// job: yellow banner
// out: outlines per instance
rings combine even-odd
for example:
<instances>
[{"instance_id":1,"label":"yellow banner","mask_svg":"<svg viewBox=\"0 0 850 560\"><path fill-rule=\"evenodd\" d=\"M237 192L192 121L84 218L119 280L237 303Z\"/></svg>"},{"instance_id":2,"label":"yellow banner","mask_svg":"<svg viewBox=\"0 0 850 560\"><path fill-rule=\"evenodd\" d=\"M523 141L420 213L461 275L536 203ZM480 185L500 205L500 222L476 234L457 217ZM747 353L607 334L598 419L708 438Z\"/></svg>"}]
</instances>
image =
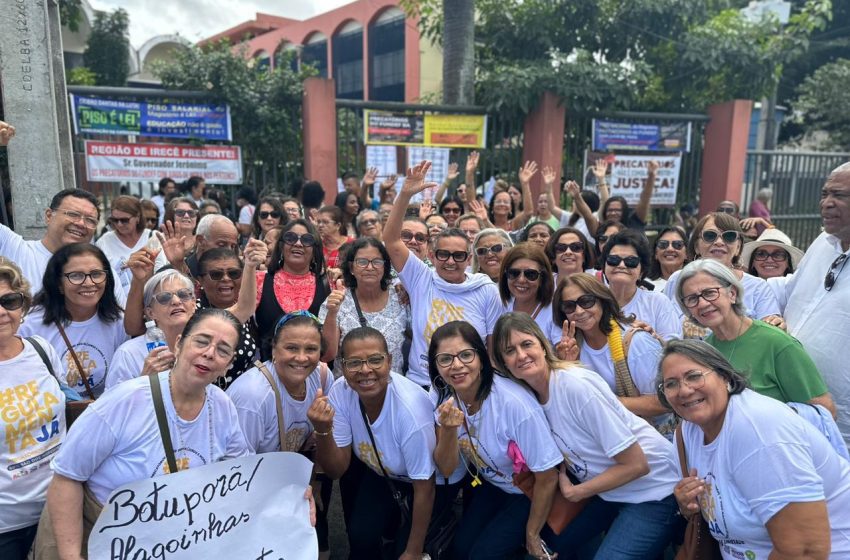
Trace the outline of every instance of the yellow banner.
<instances>
[{"instance_id":1,"label":"yellow banner","mask_svg":"<svg viewBox=\"0 0 850 560\"><path fill-rule=\"evenodd\" d=\"M436 115L430 114L425 116L425 145L433 147L474 148L484 148L486 136L486 115L466 115L446 114Z\"/></svg>"}]
</instances>

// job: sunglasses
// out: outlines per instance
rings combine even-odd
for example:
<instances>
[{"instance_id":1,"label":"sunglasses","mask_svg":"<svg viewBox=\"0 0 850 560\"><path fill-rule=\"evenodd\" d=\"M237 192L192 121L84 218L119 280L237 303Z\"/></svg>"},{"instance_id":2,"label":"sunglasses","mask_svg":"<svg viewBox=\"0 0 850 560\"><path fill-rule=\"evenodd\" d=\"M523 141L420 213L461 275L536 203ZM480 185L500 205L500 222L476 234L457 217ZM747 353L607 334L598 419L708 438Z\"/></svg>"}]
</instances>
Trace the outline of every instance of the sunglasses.
<instances>
[{"instance_id":1,"label":"sunglasses","mask_svg":"<svg viewBox=\"0 0 850 560\"><path fill-rule=\"evenodd\" d=\"M766 250L758 250L754 251L753 255L753 259L757 261L765 261L770 259L776 262L784 262L788 260L788 254L784 249L780 249L773 252L769 252Z\"/></svg>"},{"instance_id":2,"label":"sunglasses","mask_svg":"<svg viewBox=\"0 0 850 560\"><path fill-rule=\"evenodd\" d=\"M514 280L518 279L521 275L525 277L529 282L535 282L541 277L541 272L537 270L533 269L516 269L512 268L506 270L506 275L510 280Z\"/></svg>"},{"instance_id":3,"label":"sunglasses","mask_svg":"<svg viewBox=\"0 0 850 560\"><path fill-rule=\"evenodd\" d=\"M312 247L316 242L315 237L309 233L300 235L292 231L288 231L281 236L281 240L288 245L294 245L300 241L301 245L305 247Z\"/></svg>"},{"instance_id":4,"label":"sunglasses","mask_svg":"<svg viewBox=\"0 0 850 560\"><path fill-rule=\"evenodd\" d=\"M408 231L402 231L400 236L403 241L408 243L414 240L420 244L424 243L428 240L428 236L424 234L420 233L415 233Z\"/></svg>"},{"instance_id":5,"label":"sunglasses","mask_svg":"<svg viewBox=\"0 0 850 560\"><path fill-rule=\"evenodd\" d=\"M457 263L461 263L466 261L469 257L469 253L466 251L456 251L452 252L447 250L436 250L435 253L435 258L442 262L446 262L451 258Z\"/></svg>"},{"instance_id":6,"label":"sunglasses","mask_svg":"<svg viewBox=\"0 0 850 560\"><path fill-rule=\"evenodd\" d=\"M589 309L594 306L598 298L592 294L586 294L574 300L565 300L561 302L559 306L561 311L566 315L572 314L576 311L577 307L581 307L583 309Z\"/></svg>"},{"instance_id":7,"label":"sunglasses","mask_svg":"<svg viewBox=\"0 0 850 560\"><path fill-rule=\"evenodd\" d=\"M365 220L361 220L360 225L362 226L366 226L368 227L376 225L379 221L376 219L363 219Z\"/></svg>"},{"instance_id":8,"label":"sunglasses","mask_svg":"<svg viewBox=\"0 0 850 560\"><path fill-rule=\"evenodd\" d=\"M833 262L824 280L824 289L829 292L834 286L848 259L847 254L842 254ZM836 274L836 269L838 270Z\"/></svg>"},{"instance_id":9,"label":"sunglasses","mask_svg":"<svg viewBox=\"0 0 850 560\"><path fill-rule=\"evenodd\" d=\"M488 253L497 254L501 253L504 249L504 246L501 244L495 244L489 247L480 247L475 249L476 255L480 257L485 257Z\"/></svg>"},{"instance_id":10,"label":"sunglasses","mask_svg":"<svg viewBox=\"0 0 850 560\"><path fill-rule=\"evenodd\" d=\"M269 218L279 219L283 215L277 211L260 211L259 214L260 219L265 220Z\"/></svg>"},{"instance_id":11,"label":"sunglasses","mask_svg":"<svg viewBox=\"0 0 850 560\"><path fill-rule=\"evenodd\" d=\"M125 218L110 217L108 221L112 225L120 224L121 225L125 225L129 224L129 223L132 218L123 217Z\"/></svg>"},{"instance_id":12,"label":"sunglasses","mask_svg":"<svg viewBox=\"0 0 850 560\"><path fill-rule=\"evenodd\" d=\"M20 293L7 293L0 297L0 306L8 311L13 311L22 308L24 301L24 295Z\"/></svg>"},{"instance_id":13,"label":"sunglasses","mask_svg":"<svg viewBox=\"0 0 850 560\"><path fill-rule=\"evenodd\" d=\"M211 280L216 281L221 281L225 275L230 279L234 281L242 277L242 270L238 268L232 268L225 271L223 270L214 270L201 274L208 276Z\"/></svg>"},{"instance_id":14,"label":"sunglasses","mask_svg":"<svg viewBox=\"0 0 850 560\"><path fill-rule=\"evenodd\" d=\"M723 243L730 245L736 242L740 238L740 233L733 230L729 230L722 232L723 233L713 230L704 230L701 234L701 239L705 242L710 244L715 242L718 238L718 237L722 239Z\"/></svg>"},{"instance_id":15,"label":"sunglasses","mask_svg":"<svg viewBox=\"0 0 850 560\"><path fill-rule=\"evenodd\" d=\"M182 302L185 302L194 299L194 294L192 290L188 288L184 288L173 292L167 292L169 291L160 292L154 295L154 300L161 305L169 305L175 296Z\"/></svg>"},{"instance_id":16,"label":"sunglasses","mask_svg":"<svg viewBox=\"0 0 850 560\"><path fill-rule=\"evenodd\" d=\"M666 240L659 240L656 244L657 249L665 250L672 245L673 248L677 250L682 250L685 246L685 242L681 240L672 240L674 241Z\"/></svg>"},{"instance_id":17,"label":"sunglasses","mask_svg":"<svg viewBox=\"0 0 850 560\"><path fill-rule=\"evenodd\" d=\"M732 215L734 215L736 211L735 208L731 207L719 207L716 212L724 213Z\"/></svg>"},{"instance_id":18,"label":"sunglasses","mask_svg":"<svg viewBox=\"0 0 850 560\"><path fill-rule=\"evenodd\" d=\"M458 214L462 213L460 208L450 207L444 207L441 213L446 214L448 213L453 214Z\"/></svg>"},{"instance_id":19,"label":"sunglasses","mask_svg":"<svg viewBox=\"0 0 850 560\"><path fill-rule=\"evenodd\" d=\"M174 212L175 216L180 218L187 217L191 218L197 216L197 211L192 209L175 209Z\"/></svg>"},{"instance_id":20,"label":"sunglasses","mask_svg":"<svg viewBox=\"0 0 850 560\"><path fill-rule=\"evenodd\" d=\"M622 261L627 268L633 269L638 267L640 264L640 258L636 256L630 256L622 257L618 255L608 255L606 258L606 264L610 266L615 267L619 266Z\"/></svg>"},{"instance_id":21,"label":"sunglasses","mask_svg":"<svg viewBox=\"0 0 850 560\"><path fill-rule=\"evenodd\" d=\"M610 236L606 235L599 235L597 238L597 240L599 244L606 244Z\"/></svg>"},{"instance_id":22,"label":"sunglasses","mask_svg":"<svg viewBox=\"0 0 850 560\"><path fill-rule=\"evenodd\" d=\"M584 244L580 242L575 242L571 243L555 243L554 248L555 254L560 254L565 252L568 250L574 253L578 254L584 252Z\"/></svg>"}]
</instances>

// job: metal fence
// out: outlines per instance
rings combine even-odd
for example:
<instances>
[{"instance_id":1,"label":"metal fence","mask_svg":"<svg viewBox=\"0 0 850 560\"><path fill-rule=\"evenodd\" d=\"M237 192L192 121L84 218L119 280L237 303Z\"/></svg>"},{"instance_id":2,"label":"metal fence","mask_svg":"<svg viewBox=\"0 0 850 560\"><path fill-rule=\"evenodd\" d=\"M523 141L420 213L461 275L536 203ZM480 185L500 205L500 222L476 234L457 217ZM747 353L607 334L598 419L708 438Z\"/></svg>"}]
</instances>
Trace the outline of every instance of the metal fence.
<instances>
[{"instance_id":1,"label":"metal fence","mask_svg":"<svg viewBox=\"0 0 850 560\"><path fill-rule=\"evenodd\" d=\"M518 171L522 164L524 119L520 117L510 117L494 113L487 113L485 108L442 105L408 104L393 102L374 102L336 99L337 113L338 172L340 176L347 171L362 173L366 166L366 148L364 136L364 110L376 110L420 114L428 113L441 114L487 114L486 147L481 149L477 175L478 187L493 177L516 181ZM460 175L458 181L463 181L466 158L471 150L451 148L449 158L450 162L458 163ZM407 166L406 151L403 146L398 146L399 173ZM442 182L444 177L433 177L435 181Z\"/></svg>"},{"instance_id":2,"label":"metal fence","mask_svg":"<svg viewBox=\"0 0 850 560\"><path fill-rule=\"evenodd\" d=\"M566 119L563 166L563 177L582 183L584 172L585 154L592 150L592 127L593 119L610 119L622 122L636 123L669 124L687 122L691 123L691 132L690 151L682 153L681 174L677 194L676 207L688 203L698 205L703 152L705 127L709 120L709 116L702 114L650 113L632 112L572 113L568 111ZM653 224L668 224L674 209L663 208L654 208L653 213ZM651 153L639 151L621 151L625 154L650 155Z\"/></svg>"},{"instance_id":3,"label":"metal fence","mask_svg":"<svg viewBox=\"0 0 850 560\"><path fill-rule=\"evenodd\" d=\"M770 151L759 150L748 151L745 171L742 213L747 209L760 189L769 188L774 192L770 207L772 221L795 242L796 246L804 249L820 234L822 224L819 209L820 193L826 178L833 169L841 164L850 160L850 154L844 153Z\"/></svg>"}]
</instances>

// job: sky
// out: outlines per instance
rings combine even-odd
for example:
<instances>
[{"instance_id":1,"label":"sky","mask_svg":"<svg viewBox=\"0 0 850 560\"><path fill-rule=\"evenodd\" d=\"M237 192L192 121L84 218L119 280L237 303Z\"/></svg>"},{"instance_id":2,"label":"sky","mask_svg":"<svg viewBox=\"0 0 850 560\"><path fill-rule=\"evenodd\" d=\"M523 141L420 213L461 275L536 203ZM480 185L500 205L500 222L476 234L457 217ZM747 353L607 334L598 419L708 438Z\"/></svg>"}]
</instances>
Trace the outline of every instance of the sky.
<instances>
[{"instance_id":1,"label":"sky","mask_svg":"<svg viewBox=\"0 0 850 560\"><path fill-rule=\"evenodd\" d=\"M94 9L110 11L121 7L128 12L130 20L130 39L133 47L138 48L148 39L157 35L178 33L193 43L248 20L254 19L256 11L296 19L305 19L351 2L353 0L88 0Z\"/></svg>"}]
</instances>

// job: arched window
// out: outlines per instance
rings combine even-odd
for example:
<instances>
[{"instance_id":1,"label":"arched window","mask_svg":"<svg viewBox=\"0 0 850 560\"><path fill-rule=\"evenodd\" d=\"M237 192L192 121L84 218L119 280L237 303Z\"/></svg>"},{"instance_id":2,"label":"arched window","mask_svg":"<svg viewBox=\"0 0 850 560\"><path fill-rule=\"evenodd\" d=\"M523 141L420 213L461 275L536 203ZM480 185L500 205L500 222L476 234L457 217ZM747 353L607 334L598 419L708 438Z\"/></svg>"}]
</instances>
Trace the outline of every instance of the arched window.
<instances>
[{"instance_id":1,"label":"arched window","mask_svg":"<svg viewBox=\"0 0 850 560\"><path fill-rule=\"evenodd\" d=\"M336 94L338 98L363 99L364 95L363 86L363 28L361 24L351 21L341 28L333 37L332 55L333 59L333 75L336 85Z\"/></svg>"},{"instance_id":2,"label":"arched window","mask_svg":"<svg viewBox=\"0 0 850 560\"><path fill-rule=\"evenodd\" d=\"M309 64L315 67L318 72L319 77L328 78L327 51L327 40L326 36L320 33L314 33L308 38L303 47L301 53L301 64Z\"/></svg>"},{"instance_id":3,"label":"arched window","mask_svg":"<svg viewBox=\"0 0 850 560\"><path fill-rule=\"evenodd\" d=\"M405 29L405 16L403 11L397 8L389 8L383 12L369 25L369 99L380 101L405 101L405 62L404 51Z\"/></svg>"}]
</instances>

